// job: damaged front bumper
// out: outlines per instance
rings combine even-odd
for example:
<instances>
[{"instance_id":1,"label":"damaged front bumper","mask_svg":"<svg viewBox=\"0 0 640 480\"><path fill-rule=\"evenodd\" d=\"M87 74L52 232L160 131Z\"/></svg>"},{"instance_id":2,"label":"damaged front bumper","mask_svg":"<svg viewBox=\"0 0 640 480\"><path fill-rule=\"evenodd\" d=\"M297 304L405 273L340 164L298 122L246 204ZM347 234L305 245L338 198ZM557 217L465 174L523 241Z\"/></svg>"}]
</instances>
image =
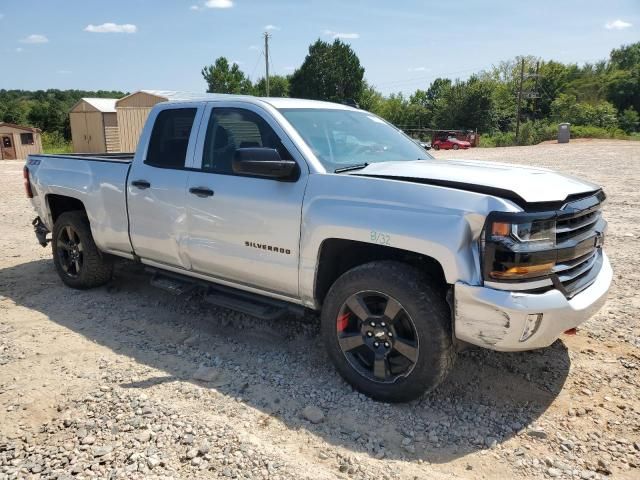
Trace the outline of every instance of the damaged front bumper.
<instances>
[{"instance_id":1,"label":"damaged front bumper","mask_svg":"<svg viewBox=\"0 0 640 480\"><path fill-rule=\"evenodd\" d=\"M576 327L592 316L604 305L612 279L612 270L608 259L603 251L603 262L595 281L587 288L569 300L563 293L555 289L540 294L500 290L479 286L472 286L459 282L455 284L454 299L455 336L459 340L489 349L501 351L516 351L529 350L549 346L565 331Z\"/></svg>"}]
</instances>

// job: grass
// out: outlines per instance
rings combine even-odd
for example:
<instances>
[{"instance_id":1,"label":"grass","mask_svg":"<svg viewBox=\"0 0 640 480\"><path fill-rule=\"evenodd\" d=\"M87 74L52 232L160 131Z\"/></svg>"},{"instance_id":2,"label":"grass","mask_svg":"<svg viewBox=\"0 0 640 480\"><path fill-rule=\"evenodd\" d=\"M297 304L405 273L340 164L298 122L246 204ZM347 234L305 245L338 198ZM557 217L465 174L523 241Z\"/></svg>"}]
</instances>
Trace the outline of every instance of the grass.
<instances>
[{"instance_id":1,"label":"grass","mask_svg":"<svg viewBox=\"0 0 640 480\"><path fill-rule=\"evenodd\" d=\"M42 137L43 152L49 154L59 154L72 153L73 151L72 145L70 141L65 140L63 136L56 132L52 133L47 132L43 132Z\"/></svg>"}]
</instances>

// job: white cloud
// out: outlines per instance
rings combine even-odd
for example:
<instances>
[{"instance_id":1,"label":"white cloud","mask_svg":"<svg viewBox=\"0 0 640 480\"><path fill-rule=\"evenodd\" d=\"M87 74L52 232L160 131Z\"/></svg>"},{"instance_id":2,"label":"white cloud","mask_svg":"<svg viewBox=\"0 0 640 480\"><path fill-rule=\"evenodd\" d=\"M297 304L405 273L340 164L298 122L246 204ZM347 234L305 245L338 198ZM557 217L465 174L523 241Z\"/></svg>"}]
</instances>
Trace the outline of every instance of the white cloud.
<instances>
[{"instance_id":1,"label":"white cloud","mask_svg":"<svg viewBox=\"0 0 640 480\"><path fill-rule=\"evenodd\" d=\"M604 25L606 29L613 30L622 30L627 28L632 27L632 24L628 22L624 21L620 19L616 19L616 20L608 22Z\"/></svg>"},{"instance_id":2,"label":"white cloud","mask_svg":"<svg viewBox=\"0 0 640 480\"><path fill-rule=\"evenodd\" d=\"M334 39L357 39L361 36L357 33L353 33L337 32L330 30L324 30L323 34L329 36Z\"/></svg>"},{"instance_id":3,"label":"white cloud","mask_svg":"<svg viewBox=\"0 0 640 480\"><path fill-rule=\"evenodd\" d=\"M197 5L191 5L189 8L190 10L197 11L202 9L203 8Z\"/></svg>"},{"instance_id":4,"label":"white cloud","mask_svg":"<svg viewBox=\"0 0 640 480\"><path fill-rule=\"evenodd\" d=\"M247 48L250 50L259 51L260 49L260 47L256 45L251 45Z\"/></svg>"},{"instance_id":5,"label":"white cloud","mask_svg":"<svg viewBox=\"0 0 640 480\"><path fill-rule=\"evenodd\" d=\"M420 67L410 67L406 70L409 72L424 72L432 70L428 68L423 66L418 66Z\"/></svg>"},{"instance_id":6,"label":"white cloud","mask_svg":"<svg viewBox=\"0 0 640 480\"><path fill-rule=\"evenodd\" d=\"M14 50L18 53L20 53L24 51L25 50L21 47L18 47Z\"/></svg>"},{"instance_id":7,"label":"white cloud","mask_svg":"<svg viewBox=\"0 0 640 480\"><path fill-rule=\"evenodd\" d=\"M39 34L32 34L20 40L21 43L32 44L39 44L48 43L49 41L47 37L43 35Z\"/></svg>"},{"instance_id":8,"label":"white cloud","mask_svg":"<svg viewBox=\"0 0 640 480\"><path fill-rule=\"evenodd\" d=\"M207 8L214 8L221 9L232 8L234 4L232 0L206 0L204 4Z\"/></svg>"},{"instance_id":9,"label":"white cloud","mask_svg":"<svg viewBox=\"0 0 640 480\"><path fill-rule=\"evenodd\" d=\"M59 70L57 70L56 73L62 75L68 75L72 73L72 71L63 69Z\"/></svg>"},{"instance_id":10,"label":"white cloud","mask_svg":"<svg viewBox=\"0 0 640 480\"><path fill-rule=\"evenodd\" d=\"M96 25L90 24L84 28L84 31L95 33L127 33L131 34L137 32L137 26L132 24L117 24L109 22L100 25Z\"/></svg>"},{"instance_id":11,"label":"white cloud","mask_svg":"<svg viewBox=\"0 0 640 480\"><path fill-rule=\"evenodd\" d=\"M263 28L268 31L275 30L281 30L280 27L270 24L267 25Z\"/></svg>"}]
</instances>

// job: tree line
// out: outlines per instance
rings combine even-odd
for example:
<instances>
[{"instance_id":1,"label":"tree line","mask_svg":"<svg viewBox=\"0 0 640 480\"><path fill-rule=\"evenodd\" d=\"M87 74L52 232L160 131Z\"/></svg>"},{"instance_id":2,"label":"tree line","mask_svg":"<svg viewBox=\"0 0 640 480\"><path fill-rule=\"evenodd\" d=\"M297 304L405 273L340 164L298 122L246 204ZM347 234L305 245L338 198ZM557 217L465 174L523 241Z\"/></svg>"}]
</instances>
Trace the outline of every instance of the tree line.
<instances>
[{"instance_id":1,"label":"tree line","mask_svg":"<svg viewBox=\"0 0 640 480\"><path fill-rule=\"evenodd\" d=\"M558 122L569 122L575 126L574 130L586 136L621 136L640 131L640 42L612 50L608 59L582 65L540 60L532 56L514 58L472 75L466 80L438 78L411 94L395 93L385 96L365 79L365 69L349 45L338 39L331 43L319 40L310 46L303 64L289 76L270 76L270 96L287 96L347 103L355 102L362 108L376 113L397 126L412 131L423 129L471 129L485 135L496 144L528 144L554 137ZM210 92L266 96L265 78L252 83L236 63L230 64L224 56L201 70ZM525 66L521 91L538 93L536 98L524 98L521 107L522 129L515 139L517 101L523 61Z\"/></svg>"},{"instance_id":2,"label":"tree line","mask_svg":"<svg viewBox=\"0 0 640 480\"><path fill-rule=\"evenodd\" d=\"M466 79L437 78L411 94L395 93L385 96L365 79L365 70L356 54L349 45L338 39L332 42L318 41L310 45L304 62L289 76L274 75L269 78L270 96L304 98L346 103L356 103L362 108L373 112L404 129L417 132L422 129L471 129L483 134L487 145L528 144L554 137L558 122L571 122L573 131L586 136L619 136L640 131L640 42L613 49L608 58L598 62L581 65L541 60L531 56L514 58L472 75ZM82 97L122 98L126 92L114 91L50 90L42 91L0 90L0 121L36 126L47 133L47 139L62 142L70 139L68 110ZM236 63L231 63L223 56L201 70L209 92L266 96L266 81L262 77L253 83ZM515 138L516 108L522 60L524 64L523 92L538 92L539 98L527 98L522 101L520 135Z\"/></svg>"},{"instance_id":3,"label":"tree line","mask_svg":"<svg viewBox=\"0 0 640 480\"><path fill-rule=\"evenodd\" d=\"M0 121L21 125L28 125L40 128L43 132L43 142L46 148L52 146L59 148L71 140L70 122L68 113L74 104L84 97L103 98L121 98L127 94L120 91L108 91L62 90L54 89L33 91L21 90L10 90L0 89Z\"/></svg>"}]
</instances>

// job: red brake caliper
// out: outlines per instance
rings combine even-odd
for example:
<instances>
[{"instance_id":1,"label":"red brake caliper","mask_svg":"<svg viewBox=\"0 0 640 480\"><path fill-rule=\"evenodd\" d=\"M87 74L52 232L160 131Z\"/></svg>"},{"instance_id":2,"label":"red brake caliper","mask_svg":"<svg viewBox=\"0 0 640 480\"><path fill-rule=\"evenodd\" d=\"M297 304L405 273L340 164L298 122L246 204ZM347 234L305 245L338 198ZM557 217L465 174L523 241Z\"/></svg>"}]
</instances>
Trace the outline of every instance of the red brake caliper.
<instances>
[{"instance_id":1,"label":"red brake caliper","mask_svg":"<svg viewBox=\"0 0 640 480\"><path fill-rule=\"evenodd\" d=\"M342 332L347 328L349 321L350 313L346 313L337 317L337 330L338 332Z\"/></svg>"}]
</instances>

